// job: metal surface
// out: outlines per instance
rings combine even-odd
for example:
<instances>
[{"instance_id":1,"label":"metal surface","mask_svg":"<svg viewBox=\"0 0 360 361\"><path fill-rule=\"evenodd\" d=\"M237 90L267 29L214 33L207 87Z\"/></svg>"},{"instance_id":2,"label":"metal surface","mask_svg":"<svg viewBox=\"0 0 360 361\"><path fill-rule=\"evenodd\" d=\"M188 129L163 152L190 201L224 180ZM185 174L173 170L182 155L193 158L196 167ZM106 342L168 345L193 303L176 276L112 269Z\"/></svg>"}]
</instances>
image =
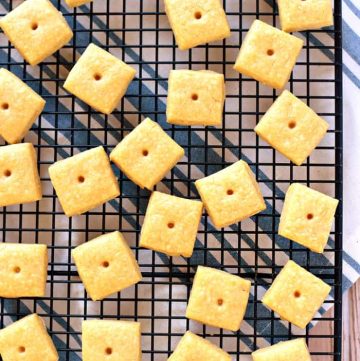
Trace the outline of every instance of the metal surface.
<instances>
[{"instance_id":1,"label":"metal surface","mask_svg":"<svg viewBox=\"0 0 360 361\"><path fill-rule=\"evenodd\" d=\"M253 128L276 97L276 92L231 70L242 40L254 18L258 18L275 25L278 20L276 8L270 0L223 1L232 29L232 38L185 52L177 50L160 0L104 0L70 11L58 0L54 4L63 12L74 30L75 37L69 45L37 67L32 68L26 64L1 33L0 38L0 65L16 73L48 100L46 109L26 139L36 145L45 198L36 204L0 208L0 240L9 242L46 243L49 247L48 289L46 298L40 299L0 300L0 327L7 325L30 312L36 312L43 317L56 343L62 360L77 360L80 355L81 322L83 318L116 318L142 321L143 331L143 360L166 360L183 333L189 328L222 346L237 360L241 360L262 344L263 337L272 343L289 338L296 328L286 323L284 328L278 327L280 318L263 308L260 300L264 290L274 279L288 257L294 259L332 286L334 299L325 304L335 306L334 326L336 334L310 336L308 327L305 335L309 345L315 337L331 344L332 351L312 350L315 360L341 360L341 292L342 208L340 203L331 237L333 241L322 258L277 236L277 227L285 190L291 182L300 181L342 200L342 68L341 45L341 1L335 1L335 29L299 34L306 41L288 88L310 105L332 125L326 139L302 167L296 167L256 137ZM49 180L47 167L55 161L101 144L109 153L121 139L147 115L156 121L186 150L186 156L156 189L191 198L198 198L193 181L201 177L213 173L240 158L247 160L255 172L264 193L268 209L252 219L220 231L214 229L207 215L203 216L194 255L191 259L171 258L138 248L140 231L149 193L138 188L115 169L123 193L120 198L82 216L68 220L63 214ZM140 284L101 302L91 302L84 291L71 258L71 248L96 236L119 229L131 245L141 266L144 278ZM253 282L253 294L241 332L233 333L194 324L185 319L185 308L197 264L211 265L248 278ZM66 75L88 44L93 40L138 69L137 77L116 112L108 117L97 113L65 92L62 87ZM196 69L211 69L225 74L227 86L227 99L224 116L223 128L179 127L168 125L165 120L167 74L171 68L189 68ZM0 1L1 16L21 1Z\"/></svg>"}]
</instances>

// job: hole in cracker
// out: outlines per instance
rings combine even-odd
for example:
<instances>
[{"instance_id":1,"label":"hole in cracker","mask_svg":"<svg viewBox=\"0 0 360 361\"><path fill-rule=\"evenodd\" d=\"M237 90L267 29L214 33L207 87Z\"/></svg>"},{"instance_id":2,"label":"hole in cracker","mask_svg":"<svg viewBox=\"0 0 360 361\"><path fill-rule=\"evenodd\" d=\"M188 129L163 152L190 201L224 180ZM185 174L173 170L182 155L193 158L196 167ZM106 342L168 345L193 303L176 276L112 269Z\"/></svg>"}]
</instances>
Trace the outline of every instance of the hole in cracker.
<instances>
[{"instance_id":1,"label":"hole in cracker","mask_svg":"<svg viewBox=\"0 0 360 361\"><path fill-rule=\"evenodd\" d=\"M110 264L109 263L108 261L104 261L102 264L102 265L104 268L108 268Z\"/></svg>"},{"instance_id":2,"label":"hole in cracker","mask_svg":"<svg viewBox=\"0 0 360 361\"><path fill-rule=\"evenodd\" d=\"M268 49L267 51L267 55L270 56L274 55L274 50L272 49Z\"/></svg>"},{"instance_id":3,"label":"hole in cracker","mask_svg":"<svg viewBox=\"0 0 360 361\"><path fill-rule=\"evenodd\" d=\"M21 268L17 266L15 267L14 268L14 272L16 273L20 273L21 272Z\"/></svg>"},{"instance_id":4,"label":"hole in cracker","mask_svg":"<svg viewBox=\"0 0 360 361\"><path fill-rule=\"evenodd\" d=\"M99 74L97 72L94 76L94 78L96 81L100 81L102 78L103 77Z\"/></svg>"},{"instance_id":5,"label":"hole in cracker","mask_svg":"<svg viewBox=\"0 0 360 361\"><path fill-rule=\"evenodd\" d=\"M34 30L34 31L38 29L38 23L34 22L31 24L31 29Z\"/></svg>"},{"instance_id":6,"label":"hole in cracker","mask_svg":"<svg viewBox=\"0 0 360 361\"><path fill-rule=\"evenodd\" d=\"M149 153L148 150L143 150L142 152L143 156L146 156L144 157L148 156Z\"/></svg>"},{"instance_id":7,"label":"hole in cracker","mask_svg":"<svg viewBox=\"0 0 360 361\"><path fill-rule=\"evenodd\" d=\"M168 228L170 228L170 229L174 228L175 224L173 222L169 222L168 224Z\"/></svg>"},{"instance_id":8,"label":"hole in cracker","mask_svg":"<svg viewBox=\"0 0 360 361\"><path fill-rule=\"evenodd\" d=\"M200 20L202 17L202 13L200 11L196 11L194 15L195 19Z\"/></svg>"},{"instance_id":9,"label":"hole in cracker","mask_svg":"<svg viewBox=\"0 0 360 361\"><path fill-rule=\"evenodd\" d=\"M19 346L18 350L20 354L21 353L24 353L26 350L27 349L23 346Z\"/></svg>"},{"instance_id":10,"label":"hole in cracker","mask_svg":"<svg viewBox=\"0 0 360 361\"><path fill-rule=\"evenodd\" d=\"M78 178L78 182L80 183L84 183L85 182L85 178L83 176L79 176Z\"/></svg>"},{"instance_id":11,"label":"hole in cracker","mask_svg":"<svg viewBox=\"0 0 360 361\"><path fill-rule=\"evenodd\" d=\"M2 109L4 110L8 110L9 108L9 104L7 103L3 103L1 106Z\"/></svg>"},{"instance_id":12,"label":"hole in cracker","mask_svg":"<svg viewBox=\"0 0 360 361\"><path fill-rule=\"evenodd\" d=\"M234 193L235 192L231 189L228 189L227 192L228 195L233 195Z\"/></svg>"},{"instance_id":13,"label":"hole in cracker","mask_svg":"<svg viewBox=\"0 0 360 361\"><path fill-rule=\"evenodd\" d=\"M223 304L223 298L222 300L221 298L217 300L217 304L220 306L224 305Z\"/></svg>"},{"instance_id":14,"label":"hole in cracker","mask_svg":"<svg viewBox=\"0 0 360 361\"><path fill-rule=\"evenodd\" d=\"M193 93L191 97L193 101L197 101L198 99L198 95L194 93L194 95Z\"/></svg>"},{"instance_id":15,"label":"hole in cracker","mask_svg":"<svg viewBox=\"0 0 360 361\"><path fill-rule=\"evenodd\" d=\"M308 213L310 214L307 214L307 219L309 220L313 219L314 215L312 213Z\"/></svg>"},{"instance_id":16,"label":"hole in cracker","mask_svg":"<svg viewBox=\"0 0 360 361\"><path fill-rule=\"evenodd\" d=\"M112 348L109 347L105 349L105 353L108 355L111 355L112 353Z\"/></svg>"},{"instance_id":17,"label":"hole in cracker","mask_svg":"<svg viewBox=\"0 0 360 361\"><path fill-rule=\"evenodd\" d=\"M288 127L291 129L294 129L296 126L296 122L295 121L291 121L288 123Z\"/></svg>"},{"instance_id":18,"label":"hole in cracker","mask_svg":"<svg viewBox=\"0 0 360 361\"><path fill-rule=\"evenodd\" d=\"M5 178L6 177L10 177L12 174L10 170L5 170L4 173Z\"/></svg>"},{"instance_id":19,"label":"hole in cracker","mask_svg":"<svg viewBox=\"0 0 360 361\"><path fill-rule=\"evenodd\" d=\"M297 298L299 298L301 296L301 292L297 290L294 292L294 297Z\"/></svg>"}]
</instances>

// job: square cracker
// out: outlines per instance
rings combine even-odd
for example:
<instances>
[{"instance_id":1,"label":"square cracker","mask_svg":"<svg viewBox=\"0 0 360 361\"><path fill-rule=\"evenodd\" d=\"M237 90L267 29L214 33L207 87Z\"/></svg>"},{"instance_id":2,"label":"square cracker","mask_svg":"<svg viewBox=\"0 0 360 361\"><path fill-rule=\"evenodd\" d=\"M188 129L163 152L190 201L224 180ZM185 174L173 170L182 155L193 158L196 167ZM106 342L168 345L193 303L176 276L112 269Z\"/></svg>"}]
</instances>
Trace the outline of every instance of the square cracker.
<instances>
[{"instance_id":1,"label":"square cracker","mask_svg":"<svg viewBox=\"0 0 360 361\"><path fill-rule=\"evenodd\" d=\"M103 235L91 241L76 247L72 252L79 275L86 289L93 301L101 300L110 295L139 282L142 278L138 264L130 248L127 244L122 235L118 232L115 232Z\"/></svg>"},{"instance_id":2,"label":"square cracker","mask_svg":"<svg viewBox=\"0 0 360 361\"><path fill-rule=\"evenodd\" d=\"M311 361L311 357L306 343L305 339L300 338L291 340L288 341L280 342L274 345L260 349L252 353L252 357L253 361L307 361Z\"/></svg>"},{"instance_id":3,"label":"square cracker","mask_svg":"<svg viewBox=\"0 0 360 361\"><path fill-rule=\"evenodd\" d=\"M164 253L170 256L176 256L191 257L194 247L197 233L202 214L203 204L199 201L182 198L154 191L152 194L146 212L144 221L141 232L140 242L140 246Z\"/></svg>"},{"instance_id":4,"label":"square cracker","mask_svg":"<svg viewBox=\"0 0 360 361\"><path fill-rule=\"evenodd\" d=\"M68 43L73 36L72 31L62 14L55 8L49 0L26 0L0 20L0 26L10 41L30 65L37 65L51 55Z\"/></svg>"},{"instance_id":5,"label":"square cracker","mask_svg":"<svg viewBox=\"0 0 360 361\"><path fill-rule=\"evenodd\" d=\"M12 144L20 142L25 136L33 124L44 108L46 101L41 97L15 75L4 68L0 69L0 70L0 134L8 143Z\"/></svg>"},{"instance_id":6,"label":"square cracker","mask_svg":"<svg viewBox=\"0 0 360 361\"><path fill-rule=\"evenodd\" d=\"M263 117L255 128L256 133L278 151L297 165L301 165L316 147L324 137L329 127L328 123L316 114L313 110L286 89L276 100Z\"/></svg>"},{"instance_id":7,"label":"square cracker","mask_svg":"<svg viewBox=\"0 0 360 361\"><path fill-rule=\"evenodd\" d=\"M65 89L77 97L96 110L105 114L112 113L126 92L129 85L135 76L136 70L131 67L105 50L94 44L90 44L70 72L64 84Z\"/></svg>"},{"instance_id":8,"label":"square cracker","mask_svg":"<svg viewBox=\"0 0 360 361\"><path fill-rule=\"evenodd\" d=\"M275 279L273 283L263 297L262 302L273 311L279 314L281 318L301 328L305 328L312 319L330 292L331 287L319 278L298 265L290 259Z\"/></svg>"},{"instance_id":9,"label":"square cracker","mask_svg":"<svg viewBox=\"0 0 360 361\"><path fill-rule=\"evenodd\" d=\"M266 209L266 206L258 184L255 179L254 175L246 162L241 160L216 173L202 179L196 181L195 184L207 211L216 228L222 228L238 222L254 215Z\"/></svg>"},{"instance_id":10,"label":"square cracker","mask_svg":"<svg viewBox=\"0 0 360 361\"><path fill-rule=\"evenodd\" d=\"M218 327L233 331L239 331L241 323L245 314L251 287L251 282L240 277L223 271L203 266L199 266L195 276L186 312L186 317L188 318L211 326Z\"/></svg>"},{"instance_id":11,"label":"square cracker","mask_svg":"<svg viewBox=\"0 0 360 361\"><path fill-rule=\"evenodd\" d=\"M40 361L56 361L59 359L56 349L52 340L48 334L43 321L36 313L23 318L0 331L0 351L3 361Z\"/></svg>"},{"instance_id":12,"label":"square cracker","mask_svg":"<svg viewBox=\"0 0 360 361\"><path fill-rule=\"evenodd\" d=\"M168 359L168 361L204 361L202 360L211 361L231 361L231 356L227 353L209 341L189 331L187 331L181 339L172 355Z\"/></svg>"},{"instance_id":13,"label":"square cracker","mask_svg":"<svg viewBox=\"0 0 360 361\"><path fill-rule=\"evenodd\" d=\"M203 70L199 71L185 70L171 70L169 78L169 85L166 114L168 123L182 125L216 125L220 126L222 123L224 103L225 101L225 90L224 75L215 72Z\"/></svg>"},{"instance_id":14,"label":"square cracker","mask_svg":"<svg viewBox=\"0 0 360 361\"><path fill-rule=\"evenodd\" d=\"M226 38L230 36L230 29L222 3L218 0L165 0L165 10L174 33L175 39L180 50L186 50L204 44Z\"/></svg>"},{"instance_id":15,"label":"square cracker","mask_svg":"<svg viewBox=\"0 0 360 361\"><path fill-rule=\"evenodd\" d=\"M82 324L82 361L105 361L110 360L125 361L129 360L134 361L141 361L141 326L139 322L107 320L85 320Z\"/></svg>"},{"instance_id":16,"label":"square cracker","mask_svg":"<svg viewBox=\"0 0 360 361\"><path fill-rule=\"evenodd\" d=\"M332 0L277 0L282 31L291 32L309 30L318 29L327 26L333 25Z\"/></svg>"},{"instance_id":17,"label":"square cracker","mask_svg":"<svg viewBox=\"0 0 360 361\"><path fill-rule=\"evenodd\" d=\"M106 202L119 196L120 192L118 182L112 170L109 159L103 147L102 146L83 152L55 163L49 167L49 173L51 180L64 211L68 217L79 215L99 206Z\"/></svg>"},{"instance_id":18,"label":"square cracker","mask_svg":"<svg viewBox=\"0 0 360 361\"><path fill-rule=\"evenodd\" d=\"M0 243L0 297L8 298L31 297L41 297L45 296L48 260L47 249L47 245L35 244L20 244Z\"/></svg>"},{"instance_id":19,"label":"square cracker","mask_svg":"<svg viewBox=\"0 0 360 361\"><path fill-rule=\"evenodd\" d=\"M235 64L234 69L243 74L253 78L258 81L268 86L278 89L283 89L290 77L292 70L301 51L303 44L302 40L267 24L259 20L255 20L251 26L243 42Z\"/></svg>"},{"instance_id":20,"label":"square cracker","mask_svg":"<svg viewBox=\"0 0 360 361\"><path fill-rule=\"evenodd\" d=\"M93 1L94 0L65 0L66 4L70 7L75 7L83 5L87 3L89 3Z\"/></svg>"},{"instance_id":21,"label":"square cracker","mask_svg":"<svg viewBox=\"0 0 360 361\"><path fill-rule=\"evenodd\" d=\"M28 203L37 201L42 198L42 193L40 179L37 167L37 159L35 150L33 145L29 143L23 143L0 147L0 207L18 204Z\"/></svg>"},{"instance_id":22,"label":"square cracker","mask_svg":"<svg viewBox=\"0 0 360 361\"><path fill-rule=\"evenodd\" d=\"M184 150L170 137L165 132L159 125L147 117L131 132L124 138L110 154L110 158L121 170L126 176L139 186L151 190L176 164L184 154Z\"/></svg>"},{"instance_id":23,"label":"square cracker","mask_svg":"<svg viewBox=\"0 0 360 361\"><path fill-rule=\"evenodd\" d=\"M298 183L293 183L288 189L286 195L283 209L281 215L279 227L279 235L290 239L310 249L314 252L323 253L325 247L328 241L334 217L339 201L322 193L305 186Z\"/></svg>"}]
</instances>

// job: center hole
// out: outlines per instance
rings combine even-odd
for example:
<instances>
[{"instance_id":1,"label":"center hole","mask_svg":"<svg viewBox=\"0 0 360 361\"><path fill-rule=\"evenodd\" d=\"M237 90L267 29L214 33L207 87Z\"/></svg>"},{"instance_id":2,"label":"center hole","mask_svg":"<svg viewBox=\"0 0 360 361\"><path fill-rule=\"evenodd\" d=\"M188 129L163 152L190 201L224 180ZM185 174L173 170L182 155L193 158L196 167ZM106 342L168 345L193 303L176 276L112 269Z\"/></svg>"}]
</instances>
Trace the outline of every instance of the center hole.
<instances>
[{"instance_id":1,"label":"center hole","mask_svg":"<svg viewBox=\"0 0 360 361\"><path fill-rule=\"evenodd\" d=\"M310 213L308 214L307 215L307 219L309 220L313 219L314 215Z\"/></svg>"},{"instance_id":2,"label":"center hole","mask_svg":"<svg viewBox=\"0 0 360 361\"><path fill-rule=\"evenodd\" d=\"M3 103L1 106L3 110L8 110L9 108L9 104L7 103Z\"/></svg>"},{"instance_id":3,"label":"center hole","mask_svg":"<svg viewBox=\"0 0 360 361\"><path fill-rule=\"evenodd\" d=\"M274 55L274 50L272 49L268 49L267 51L267 55L270 56Z\"/></svg>"},{"instance_id":4,"label":"center hole","mask_svg":"<svg viewBox=\"0 0 360 361\"><path fill-rule=\"evenodd\" d=\"M202 13L200 11L196 11L198 12L195 12L194 16L196 17L194 18L198 20L202 18Z\"/></svg>"},{"instance_id":5,"label":"center hole","mask_svg":"<svg viewBox=\"0 0 360 361\"><path fill-rule=\"evenodd\" d=\"M12 173L11 172L10 170L5 170L4 173L5 178L6 177L10 177Z\"/></svg>"},{"instance_id":6,"label":"center hole","mask_svg":"<svg viewBox=\"0 0 360 361\"><path fill-rule=\"evenodd\" d=\"M142 154L144 155L142 156L146 156L144 157L148 156L149 153L148 150L143 150Z\"/></svg>"},{"instance_id":7,"label":"center hole","mask_svg":"<svg viewBox=\"0 0 360 361\"><path fill-rule=\"evenodd\" d=\"M198 99L198 95L194 93L194 95L193 93L191 97L193 101L197 101Z\"/></svg>"},{"instance_id":8,"label":"center hole","mask_svg":"<svg viewBox=\"0 0 360 361\"><path fill-rule=\"evenodd\" d=\"M290 129L294 129L296 126L296 122L294 121L290 121L288 125L288 126Z\"/></svg>"},{"instance_id":9,"label":"center hole","mask_svg":"<svg viewBox=\"0 0 360 361\"><path fill-rule=\"evenodd\" d=\"M18 349L18 350L20 353L24 353L26 350L24 346L20 346Z\"/></svg>"},{"instance_id":10,"label":"center hole","mask_svg":"<svg viewBox=\"0 0 360 361\"><path fill-rule=\"evenodd\" d=\"M35 21L33 24L32 22L31 29L35 31L36 30L38 29L38 25Z\"/></svg>"},{"instance_id":11,"label":"center hole","mask_svg":"<svg viewBox=\"0 0 360 361\"><path fill-rule=\"evenodd\" d=\"M102 77L101 75L97 73L97 74L94 75L94 79L97 81L100 81Z\"/></svg>"},{"instance_id":12,"label":"center hole","mask_svg":"<svg viewBox=\"0 0 360 361\"><path fill-rule=\"evenodd\" d=\"M85 178L83 176L79 176L78 178L78 182L80 183L84 183L85 182Z\"/></svg>"},{"instance_id":13,"label":"center hole","mask_svg":"<svg viewBox=\"0 0 360 361\"><path fill-rule=\"evenodd\" d=\"M104 261L102 264L102 265L104 268L108 268L109 266L109 262L108 261Z\"/></svg>"},{"instance_id":14,"label":"center hole","mask_svg":"<svg viewBox=\"0 0 360 361\"><path fill-rule=\"evenodd\" d=\"M234 191L232 189L228 189L227 192L228 195L233 195Z\"/></svg>"},{"instance_id":15,"label":"center hole","mask_svg":"<svg viewBox=\"0 0 360 361\"><path fill-rule=\"evenodd\" d=\"M217 300L217 304L220 306L224 305L223 304L223 298L222 300L221 298Z\"/></svg>"},{"instance_id":16,"label":"center hole","mask_svg":"<svg viewBox=\"0 0 360 361\"><path fill-rule=\"evenodd\" d=\"M295 298L299 298L301 295L300 291L296 291L295 290L294 295Z\"/></svg>"},{"instance_id":17,"label":"center hole","mask_svg":"<svg viewBox=\"0 0 360 361\"><path fill-rule=\"evenodd\" d=\"M17 266L14 268L14 272L16 273L20 273L21 272L21 268Z\"/></svg>"},{"instance_id":18,"label":"center hole","mask_svg":"<svg viewBox=\"0 0 360 361\"><path fill-rule=\"evenodd\" d=\"M112 353L112 348L108 347L109 348L106 348L105 352L107 355L111 355Z\"/></svg>"},{"instance_id":19,"label":"center hole","mask_svg":"<svg viewBox=\"0 0 360 361\"><path fill-rule=\"evenodd\" d=\"M168 223L168 228L170 228L171 229L175 227L173 226L175 226L173 222L169 222L171 223Z\"/></svg>"}]
</instances>

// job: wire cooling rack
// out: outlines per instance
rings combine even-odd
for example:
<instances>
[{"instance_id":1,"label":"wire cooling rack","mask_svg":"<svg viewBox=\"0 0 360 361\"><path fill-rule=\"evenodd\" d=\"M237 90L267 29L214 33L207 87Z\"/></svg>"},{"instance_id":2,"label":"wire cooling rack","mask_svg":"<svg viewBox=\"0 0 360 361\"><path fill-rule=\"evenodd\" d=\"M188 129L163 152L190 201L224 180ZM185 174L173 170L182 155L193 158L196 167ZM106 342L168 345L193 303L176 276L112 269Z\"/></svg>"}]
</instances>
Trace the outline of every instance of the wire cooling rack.
<instances>
[{"instance_id":1,"label":"wire cooling rack","mask_svg":"<svg viewBox=\"0 0 360 361\"><path fill-rule=\"evenodd\" d=\"M341 259L342 241L341 202L328 246L323 256L318 256L305 249L277 236L277 226L285 192L290 183L299 181L342 200L342 68L341 45L341 1L334 1L335 28L296 34L305 40L305 45L289 83L289 89L306 102L331 124L326 138L301 168L295 166L254 135L253 128L276 97L276 92L235 72L232 68L242 39L254 19L258 18L270 24L278 25L278 14L273 0L223 0L232 31L232 38L183 52L176 48L161 0L103 0L72 10L65 7L64 2L53 0L54 5L64 13L75 34L71 43L37 67L28 66L4 36L0 33L0 65L16 73L47 100L46 109L25 139L36 146L45 199L37 203L0 209L0 239L7 242L46 243L50 249L46 298L41 299L1 300L0 327L5 326L31 312L36 312L43 317L55 342L62 360L81 360L81 321L85 318L110 318L141 321L143 334L143 360L166 360L184 332L191 329L222 347L237 360L247 360L253 349L297 336L298 330L263 307L260 298L288 258L294 259L332 286L333 293L323 306L322 312L334 305L334 317L316 317L315 322L330 322L334 333L311 335L309 326L304 333L315 360L341 360ZM268 206L266 211L238 225L219 231L214 229L207 215L203 216L193 257L189 259L171 258L138 247L140 230L150 192L141 190L115 169L122 191L121 197L87 214L69 219L64 216L49 180L47 169L53 162L101 144L109 151L147 115L157 122L186 150L186 156L158 186L158 190L191 198L198 198L193 181L210 174L241 158L249 162L260 184ZM71 249L85 241L114 230L120 230L134 250L144 277L141 283L101 302L92 302L84 291L71 258ZM253 287L247 313L240 332L234 333L199 325L186 319L184 315L194 273L198 264L209 265L251 279ZM96 42L137 69L137 77L116 112L109 117L99 114L64 91L62 86L68 72L90 42ZM165 120L165 110L168 71L173 68L210 69L226 74L227 97L222 128L178 127L168 125ZM1 16L16 6L22 1L0 0Z\"/></svg>"}]
</instances>

